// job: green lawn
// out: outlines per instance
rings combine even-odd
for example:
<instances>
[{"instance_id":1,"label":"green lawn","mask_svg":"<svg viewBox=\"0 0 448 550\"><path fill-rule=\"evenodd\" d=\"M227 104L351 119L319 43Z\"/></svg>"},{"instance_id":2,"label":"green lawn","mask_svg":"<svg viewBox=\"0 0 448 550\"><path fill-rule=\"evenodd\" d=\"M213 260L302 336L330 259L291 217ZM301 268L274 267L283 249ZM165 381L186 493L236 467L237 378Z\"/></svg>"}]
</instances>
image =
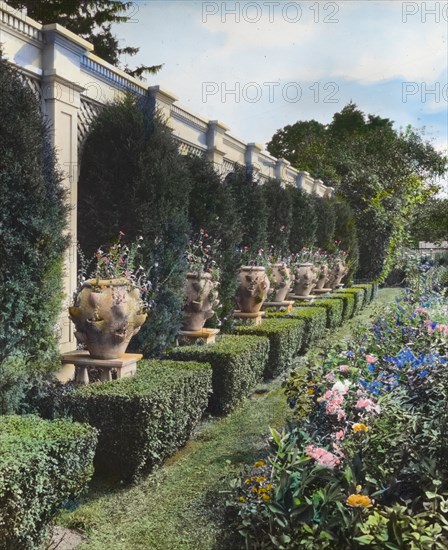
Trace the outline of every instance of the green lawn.
<instances>
[{"instance_id":1,"label":"green lawn","mask_svg":"<svg viewBox=\"0 0 448 550\"><path fill-rule=\"evenodd\" d=\"M58 523L74 528L80 528L88 534L88 541L80 546L79 550L207 550L227 548L236 550L235 544L226 544L224 540L225 522L223 515L223 505L228 495L228 480L244 466L263 456L269 426L281 428L289 411L278 380L263 387L239 409L227 417L204 422L197 436L192 440L160 469L136 486L117 489L95 484L81 506L73 512L61 514ZM336 342L348 337L353 327L368 324L373 313L393 301L400 291L394 289L383 289L374 303L341 328L328 335L321 344L323 348L330 342ZM314 354L320 350L315 348L309 352Z\"/></svg>"}]
</instances>

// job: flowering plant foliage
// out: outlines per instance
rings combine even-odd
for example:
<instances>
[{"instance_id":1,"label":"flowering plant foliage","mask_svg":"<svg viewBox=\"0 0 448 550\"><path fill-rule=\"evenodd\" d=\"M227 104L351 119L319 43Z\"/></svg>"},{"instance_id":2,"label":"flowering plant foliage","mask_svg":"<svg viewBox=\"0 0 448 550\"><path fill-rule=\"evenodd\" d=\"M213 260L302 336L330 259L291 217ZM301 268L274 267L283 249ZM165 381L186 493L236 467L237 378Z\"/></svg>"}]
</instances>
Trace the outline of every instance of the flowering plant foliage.
<instances>
[{"instance_id":1,"label":"flowering plant foliage","mask_svg":"<svg viewBox=\"0 0 448 550\"><path fill-rule=\"evenodd\" d=\"M103 281L113 279L122 278L127 280L130 286L139 289L142 302L143 310L147 310L152 306L153 300L153 288L151 282L148 277L149 273L140 263L141 256L140 251L143 239L141 236L133 242L129 244L123 242L124 233L120 231L117 237L113 240L111 244L100 246L92 258L87 259L78 245L78 289L75 293L75 299L79 290L86 281L91 281L91 286L94 291L99 291L106 286Z\"/></svg>"},{"instance_id":2,"label":"flowering plant foliage","mask_svg":"<svg viewBox=\"0 0 448 550\"><path fill-rule=\"evenodd\" d=\"M240 533L246 538L246 546L252 548L272 547L277 548L297 547L346 549L373 548L431 548L442 549L448 547L448 444L445 436L448 423L448 317L446 295L430 293L417 302L408 296L375 321L370 331L359 331L348 344L340 344L327 351L324 361L308 362L301 374L293 373L284 388L295 419L282 433L272 430L271 453L266 462L271 467L265 474L270 486L269 501L236 502Z\"/></svg>"},{"instance_id":3,"label":"flowering plant foliage","mask_svg":"<svg viewBox=\"0 0 448 550\"><path fill-rule=\"evenodd\" d=\"M240 257L240 261L242 266L259 266L267 268L270 264L270 256L269 252L265 252L263 248L256 249L252 249L247 246L243 246L237 250Z\"/></svg>"},{"instance_id":4,"label":"flowering plant foliage","mask_svg":"<svg viewBox=\"0 0 448 550\"><path fill-rule=\"evenodd\" d=\"M217 254L221 241L211 238L204 228L201 228L199 232L193 235L189 242L186 252L186 258L188 265L188 271L195 273L210 273L213 280L218 280L220 273L217 263L213 256Z\"/></svg>"}]
</instances>

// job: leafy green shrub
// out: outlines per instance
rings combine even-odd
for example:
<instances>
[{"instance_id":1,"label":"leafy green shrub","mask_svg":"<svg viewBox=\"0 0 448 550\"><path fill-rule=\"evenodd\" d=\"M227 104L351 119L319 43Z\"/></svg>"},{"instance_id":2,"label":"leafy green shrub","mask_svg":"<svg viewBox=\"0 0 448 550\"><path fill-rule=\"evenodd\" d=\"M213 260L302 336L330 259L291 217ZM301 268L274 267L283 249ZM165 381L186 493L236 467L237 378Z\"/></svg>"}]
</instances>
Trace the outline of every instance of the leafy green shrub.
<instances>
[{"instance_id":1,"label":"leafy green shrub","mask_svg":"<svg viewBox=\"0 0 448 550\"><path fill-rule=\"evenodd\" d=\"M285 319L290 318L303 320L305 324L302 341L301 353L307 350L311 344L318 340L326 329L327 315L325 308L312 306L305 308L301 308L299 307L290 312L273 311L275 312L267 311L266 318L274 318Z\"/></svg>"},{"instance_id":2,"label":"leafy green shrub","mask_svg":"<svg viewBox=\"0 0 448 550\"><path fill-rule=\"evenodd\" d=\"M372 283L366 283L362 284L356 284L351 287L352 288L363 288L365 291L365 296L364 305L368 305L374 298L374 284Z\"/></svg>"},{"instance_id":3,"label":"leafy green shrub","mask_svg":"<svg viewBox=\"0 0 448 550\"><path fill-rule=\"evenodd\" d=\"M269 356L269 339L250 335L241 336L235 335L224 335L216 343L203 346L187 346L174 349L169 353L169 357L179 360L205 361L211 364L213 372L212 381L213 392L209 402L209 409L211 413L219 415L226 414L232 410L241 402L244 397L248 396L258 382L262 379Z\"/></svg>"},{"instance_id":4,"label":"leafy green shrub","mask_svg":"<svg viewBox=\"0 0 448 550\"><path fill-rule=\"evenodd\" d=\"M24 357L20 355L6 357L0 364L0 415L14 414L18 412L20 406L25 398L26 391L28 387L29 374L26 361Z\"/></svg>"},{"instance_id":5,"label":"leafy green shrub","mask_svg":"<svg viewBox=\"0 0 448 550\"><path fill-rule=\"evenodd\" d=\"M345 288L336 290L335 293L339 295L340 294L344 295L345 294L353 295L355 300L354 309L354 315L358 313L364 306L366 290L363 288L357 288L351 287L353 288Z\"/></svg>"},{"instance_id":6,"label":"leafy green shrub","mask_svg":"<svg viewBox=\"0 0 448 550\"><path fill-rule=\"evenodd\" d=\"M303 303L299 306L305 308L314 306L314 304L319 307L325 308L327 314L326 327L330 329L334 329L342 324L343 306L343 302L339 300L330 299L322 298L318 298L312 305L304 304Z\"/></svg>"},{"instance_id":7,"label":"leafy green shrub","mask_svg":"<svg viewBox=\"0 0 448 550\"><path fill-rule=\"evenodd\" d=\"M335 300L342 300L343 304L342 319L342 323L353 317L354 312L355 300L354 296L351 294L346 293L346 294L341 293L336 295L330 295L325 297L326 299Z\"/></svg>"},{"instance_id":8,"label":"leafy green shrub","mask_svg":"<svg viewBox=\"0 0 448 550\"><path fill-rule=\"evenodd\" d=\"M38 99L20 79L17 72L2 58L0 50L0 87L2 91L0 103L0 148L1 170L0 233L0 345L0 362L10 355L21 353L26 357L32 356L35 362L42 360L48 370L53 370L59 367L57 341L54 328L61 310L62 298L62 271L63 255L69 240L64 236L67 208L64 204L64 191L61 183L63 176L56 168L56 157L50 141L50 131L41 113Z\"/></svg>"},{"instance_id":9,"label":"leafy green shrub","mask_svg":"<svg viewBox=\"0 0 448 550\"><path fill-rule=\"evenodd\" d=\"M126 481L136 480L141 474L159 464L187 441L193 429L201 418L207 404L211 386L211 375L210 364L152 360L140 362L135 377L124 378L104 383L87 385L66 396L67 407L74 419L94 425L100 432L95 462L96 471L114 475Z\"/></svg>"},{"instance_id":10,"label":"leafy green shrub","mask_svg":"<svg viewBox=\"0 0 448 550\"><path fill-rule=\"evenodd\" d=\"M254 326L241 326L236 328L235 332L242 335L249 334L268 337L270 342L269 359L264 372L264 378L268 379L276 377L288 369L291 365L293 359L300 351L305 328L305 324L302 320L296 319L266 319L262 324Z\"/></svg>"},{"instance_id":11,"label":"leafy green shrub","mask_svg":"<svg viewBox=\"0 0 448 550\"><path fill-rule=\"evenodd\" d=\"M0 422L0 547L4 550L37 550L47 535L47 527L54 515L66 500L78 495L86 486L93 472L93 457L97 439L96 430L90 426L73 423L64 420L46 421L34 416L2 416Z\"/></svg>"}]
</instances>

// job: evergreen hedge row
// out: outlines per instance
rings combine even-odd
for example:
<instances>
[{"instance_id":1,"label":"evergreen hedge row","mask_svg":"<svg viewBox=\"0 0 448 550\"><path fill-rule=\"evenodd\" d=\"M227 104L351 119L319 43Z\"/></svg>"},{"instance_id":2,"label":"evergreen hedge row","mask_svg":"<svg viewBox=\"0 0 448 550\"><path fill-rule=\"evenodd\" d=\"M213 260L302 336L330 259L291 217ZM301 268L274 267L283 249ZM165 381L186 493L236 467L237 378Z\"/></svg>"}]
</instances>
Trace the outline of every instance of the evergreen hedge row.
<instances>
[{"instance_id":1,"label":"evergreen hedge row","mask_svg":"<svg viewBox=\"0 0 448 550\"><path fill-rule=\"evenodd\" d=\"M352 318L354 314L355 300L354 296L351 294L345 294L339 293L341 294L325 296L325 299L338 300L342 301L343 305L342 318L342 323Z\"/></svg>"},{"instance_id":2,"label":"evergreen hedge row","mask_svg":"<svg viewBox=\"0 0 448 550\"><path fill-rule=\"evenodd\" d=\"M366 300L366 304L370 303L374 298L375 296L375 285L372 283L365 283L363 284L356 284L351 287L352 288L361 288L365 289L366 293L365 300Z\"/></svg>"},{"instance_id":3,"label":"evergreen hedge row","mask_svg":"<svg viewBox=\"0 0 448 550\"><path fill-rule=\"evenodd\" d=\"M305 324L303 320L297 319L282 319L268 318L259 325L251 326L240 326L235 328L236 334L244 335L248 334L260 336L265 336L269 338L270 344L269 358L264 373L264 379L270 379L276 377L290 368L294 358L300 351L302 344L305 328Z\"/></svg>"},{"instance_id":4,"label":"evergreen hedge row","mask_svg":"<svg viewBox=\"0 0 448 550\"><path fill-rule=\"evenodd\" d=\"M46 538L48 527L53 517L65 501L78 495L86 486L93 472L93 459L97 438L96 430L90 426L70 422L66 420L47 421L31 416L0 416L0 550L38 550Z\"/></svg>"},{"instance_id":5,"label":"evergreen hedge row","mask_svg":"<svg viewBox=\"0 0 448 550\"><path fill-rule=\"evenodd\" d=\"M354 315L358 313L363 307L365 303L365 299L366 291L364 288L358 288L353 287L345 289L339 289L335 291L335 295L350 295L354 296Z\"/></svg>"},{"instance_id":6,"label":"evergreen hedge row","mask_svg":"<svg viewBox=\"0 0 448 550\"><path fill-rule=\"evenodd\" d=\"M209 403L209 411L213 414L220 415L229 413L241 402L243 398L249 395L256 385L263 377L269 357L269 338L250 335L224 335L216 343L203 346L194 345L176 348L169 353L169 358L184 361L203 361L211 364L213 373L212 378L213 391Z\"/></svg>"},{"instance_id":7,"label":"evergreen hedge row","mask_svg":"<svg viewBox=\"0 0 448 550\"><path fill-rule=\"evenodd\" d=\"M331 329L336 328L342 324L343 314L343 305L342 301L338 300L322 298L317 298L313 304L301 303L299 308L304 308L316 306L327 309L326 310L327 317L326 322L326 328Z\"/></svg>"},{"instance_id":8,"label":"evergreen hedge row","mask_svg":"<svg viewBox=\"0 0 448 550\"><path fill-rule=\"evenodd\" d=\"M304 329L301 348L300 352L303 353L309 348L311 344L318 340L322 335L326 329L327 315L325 308L312 306L305 308L296 308L290 312L284 311L267 311L266 316L269 320L271 318L286 319L290 318L303 320L304 324L305 324Z\"/></svg>"},{"instance_id":9,"label":"evergreen hedge row","mask_svg":"<svg viewBox=\"0 0 448 550\"><path fill-rule=\"evenodd\" d=\"M211 389L211 370L209 364L154 360L140 362L135 377L124 378L108 382L87 385L66 396L65 403L68 410L75 420L89 423L99 430L98 448L95 457L95 467L98 472L115 476L126 481L133 481L139 478L141 474L159 464L184 444L201 418L206 407Z\"/></svg>"}]
</instances>

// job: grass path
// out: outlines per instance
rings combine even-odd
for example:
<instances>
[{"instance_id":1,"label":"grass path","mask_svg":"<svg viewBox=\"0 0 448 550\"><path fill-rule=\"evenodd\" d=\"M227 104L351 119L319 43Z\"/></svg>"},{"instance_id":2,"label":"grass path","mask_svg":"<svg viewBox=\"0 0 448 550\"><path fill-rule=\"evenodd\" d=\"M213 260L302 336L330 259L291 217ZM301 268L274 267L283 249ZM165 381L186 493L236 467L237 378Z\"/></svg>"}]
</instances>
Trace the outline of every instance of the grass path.
<instances>
[{"instance_id":1,"label":"grass path","mask_svg":"<svg viewBox=\"0 0 448 550\"><path fill-rule=\"evenodd\" d=\"M139 485L119 489L95 484L78 510L60 515L59 522L68 527L81 528L87 532L88 540L80 546L79 550L215 550L224 547L225 519L223 515L223 504L227 498L228 479L238 474L243 467L263 456L270 425L281 429L288 411L280 383L276 380L262 387L239 409L227 417L204 422L196 436L160 469L143 480ZM394 300L399 290L385 289L380 291L376 301L353 319L327 337L324 345L329 341L336 342L348 337L354 326L367 325L372 314ZM310 353L316 353L319 348L313 348Z\"/></svg>"}]
</instances>

